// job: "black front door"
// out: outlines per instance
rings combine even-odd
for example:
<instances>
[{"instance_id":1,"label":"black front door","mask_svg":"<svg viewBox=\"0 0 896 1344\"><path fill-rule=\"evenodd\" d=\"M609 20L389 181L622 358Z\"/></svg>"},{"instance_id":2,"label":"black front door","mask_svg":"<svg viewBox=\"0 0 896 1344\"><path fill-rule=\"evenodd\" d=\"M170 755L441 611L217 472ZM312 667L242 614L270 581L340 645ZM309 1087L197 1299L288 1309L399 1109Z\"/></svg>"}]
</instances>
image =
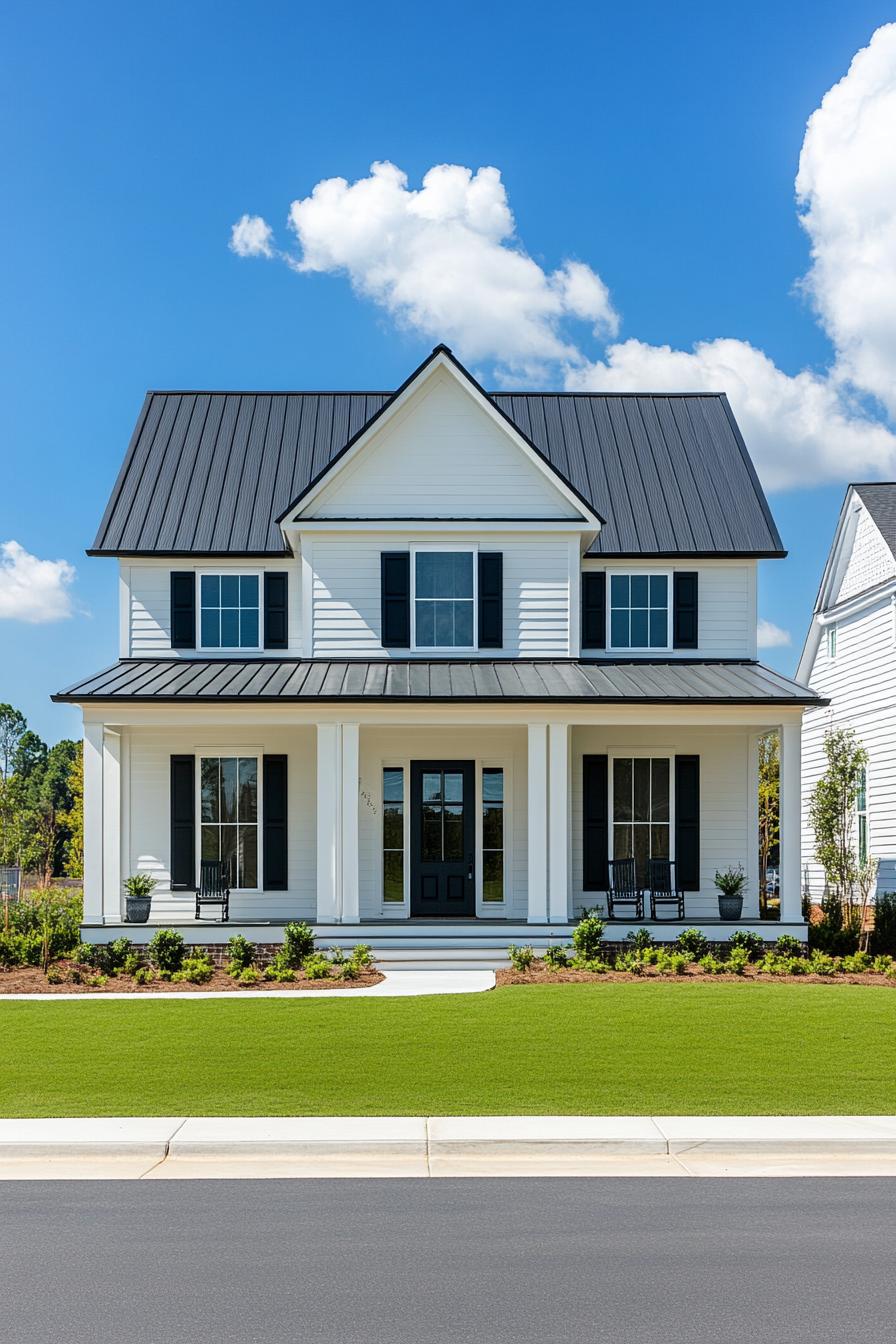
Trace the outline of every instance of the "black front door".
<instances>
[{"instance_id":1,"label":"black front door","mask_svg":"<svg viewBox=\"0 0 896 1344\"><path fill-rule=\"evenodd\" d=\"M464 761L411 762L411 915L415 917L469 917L475 915L474 849L475 845L475 771L473 762Z\"/></svg>"}]
</instances>

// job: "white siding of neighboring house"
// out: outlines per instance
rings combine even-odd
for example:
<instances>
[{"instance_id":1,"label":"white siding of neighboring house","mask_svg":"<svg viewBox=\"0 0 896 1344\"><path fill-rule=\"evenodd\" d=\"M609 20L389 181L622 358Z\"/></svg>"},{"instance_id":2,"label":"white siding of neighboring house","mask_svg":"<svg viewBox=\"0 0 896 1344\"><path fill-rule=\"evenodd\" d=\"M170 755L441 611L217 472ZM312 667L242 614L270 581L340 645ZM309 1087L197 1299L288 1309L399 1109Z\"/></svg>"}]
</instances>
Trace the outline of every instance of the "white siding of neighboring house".
<instances>
[{"instance_id":1,"label":"white siding of neighboring house","mask_svg":"<svg viewBox=\"0 0 896 1344\"><path fill-rule=\"evenodd\" d=\"M672 573L680 571L698 572L698 624L699 646L696 650L671 650L662 657L756 658L757 604L756 561L683 561L615 560L599 561L589 558L583 565L584 572L606 569L608 576L614 573ZM582 650L590 657L611 659L615 656L626 656L609 650ZM607 601L609 606L609 584Z\"/></svg>"},{"instance_id":2,"label":"white siding of neighboring house","mask_svg":"<svg viewBox=\"0 0 896 1344\"><path fill-rule=\"evenodd\" d=\"M896 561L864 505L860 505L858 513L854 540L835 601L839 603L848 599L896 576Z\"/></svg>"},{"instance_id":3,"label":"white siding of neighboring house","mask_svg":"<svg viewBox=\"0 0 896 1344\"><path fill-rule=\"evenodd\" d=\"M409 401L361 446L356 458L345 465L308 508L307 516L321 518L436 518L440 517L547 518L576 519L582 512L555 487L540 465L530 459L504 426L476 402L470 391L445 370L440 370L424 383Z\"/></svg>"},{"instance_id":4,"label":"white siding of neighboring house","mask_svg":"<svg viewBox=\"0 0 896 1344\"><path fill-rule=\"evenodd\" d=\"M174 571L244 572L285 571L289 573L289 652L296 656L301 656L301 571L299 562L291 556L271 559L210 558L121 561L121 575L126 591L126 614L130 627L122 647L123 656L152 658L168 656L195 657L198 650L171 650L170 617L170 573ZM197 581L197 635L198 631L199 590Z\"/></svg>"},{"instance_id":5,"label":"white siding of neighboring house","mask_svg":"<svg viewBox=\"0 0 896 1344\"><path fill-rule=\"evenodd\" d=\"M837 622L836 655L830 659L826 634L823 630L809 679L812 689L831 700L830 707L809 709L804 714L802 743L803 867L814 900L820 900L824 889L824 874L814 858L814 839L808 820L809 793L825 770L823 739L828 727L852 728L868 752L867 780L868 852L880 858L878 890L896 890L896 642L894 638L896 616L889 594L862 610ZM854 572L869 574L869 569L859 560Z\"/></svg>"},{"instance_id":6,"label":"white siding of neighboring house","mask_svg":"<svg viewBox=\"0 0 896 1344\"><path fill-rule=\"evenodd\" d=\"M259 726L226 728L156 728L133 727L124 730L127 742L123 764L122 797L125 808L125 842L121 848L126 874L146 870L160 882L153 894L152 918L175 920L194 917L194 893L170 890L170 755L212 750L250 748L271 754L287 754L288 836L288 891L233 892L230 907L231 922L314 917L316 893L316 740L314 727Z\"/></svg>"},{"instance_id":7,"label":"white siding of neighboring house","mask_svg":"<svg viewBox=\"0 0 896 1344\"><path fill-rule=\"evenodd\" d=\"M410 650L385 650L381 644L380 552L408 549L408 540L392 534L314 534L311 545L313 580L313 650L316 657L409 657ZM503 553L504 587L504 646L501 651L488 650L487 657L568 656L569 545L567 536L536 533L520 535L482 533L476 539L481 549ZM442 543L447 550L464 545L465 537L429 533L414 540Z\"/></svg>"},{"instance_id":8,"label":"white siding of neighboring house","mask_svg":"<svg viewBox=\"0 0 896 1344\"><path fill-rule=\"evenodd\" d=\"M748 875L753 874L756 843L756 805L750 794L750 759L756 743L755 734L743 728L656 728L622 727L618 728L576 727L572 734L572 783L571 798L572 860L571 877L573 910L603 904L600 894L583 891L582 838L583 831L582 762L583 754L625 754L627 749L661 755L691 754L700 757L700 891L685 893L686 920L718 917L718 894L713 882L715 871L741 864ZM754 876L744 897L743 918L758 918L758 885Z\"/></svg>"}]
</instances>

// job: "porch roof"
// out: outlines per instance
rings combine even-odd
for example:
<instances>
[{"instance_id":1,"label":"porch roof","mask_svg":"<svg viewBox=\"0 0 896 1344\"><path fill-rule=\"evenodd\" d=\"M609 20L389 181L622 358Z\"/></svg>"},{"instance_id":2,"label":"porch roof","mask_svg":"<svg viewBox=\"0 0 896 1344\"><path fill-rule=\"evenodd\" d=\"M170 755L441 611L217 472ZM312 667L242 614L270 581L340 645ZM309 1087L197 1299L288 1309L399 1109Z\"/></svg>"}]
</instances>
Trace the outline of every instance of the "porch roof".
<instances>
[{"instance_id":1,"label":"porch roof","mask_svg":"<svg viewBox=\"0 0 896 1344\"><path fill-rule=\"evenodd\" d=\"M166 658L162 659L125 659L51 697L57 702L314 702L556 702L672 704L676 703L818 705L828 702L808 688L764 666L749 660L689 660L627 661L554 659L546 660L359 660Z\"/></svg>"}]
</instances>

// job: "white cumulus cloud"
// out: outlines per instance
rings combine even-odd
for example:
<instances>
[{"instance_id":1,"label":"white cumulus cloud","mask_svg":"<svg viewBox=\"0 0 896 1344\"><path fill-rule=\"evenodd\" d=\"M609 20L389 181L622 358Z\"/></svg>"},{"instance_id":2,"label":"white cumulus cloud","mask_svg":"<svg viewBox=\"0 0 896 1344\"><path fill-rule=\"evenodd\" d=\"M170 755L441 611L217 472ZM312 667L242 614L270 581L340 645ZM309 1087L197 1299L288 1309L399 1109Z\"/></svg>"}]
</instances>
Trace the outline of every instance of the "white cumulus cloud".
<instances>
[{"instance_id":1,"label":"white cumulus cloud","mask_svg":"<svg viewBox=\"0 0 896 1344\"><path fill-rule=\"evenodd\" d=\"M33 624L47 623L69 618L72 614L70 587L75 577L75 569L65 560L42 560L29 553L17 541L11 540L0 544L0 619L17 620Z\"/></svg>"},{"instance_id":2,"label":"white cumulus cloud","mask_svg":"<svg viewBox=\"0 0 896 1344\"><path fill-rule=\"evenodd\" d=\"M769 621L764 619L759 619L757 627L757 640L759 648L766 648L785 647L791 645L791 636L789 632Z\"/></svg>"},{"instance_id":3,"label":"white cumulus cloud","mask_svg":"<svg viewBox=\"0 0 896 1344\"><path fill-rule=\"evenodd\" d=\"M232 226L229 246L239 257L263 256L269 258L273 256L273 230L261 216L252 216L245 214Z\"/></svg>"}]
</instances>

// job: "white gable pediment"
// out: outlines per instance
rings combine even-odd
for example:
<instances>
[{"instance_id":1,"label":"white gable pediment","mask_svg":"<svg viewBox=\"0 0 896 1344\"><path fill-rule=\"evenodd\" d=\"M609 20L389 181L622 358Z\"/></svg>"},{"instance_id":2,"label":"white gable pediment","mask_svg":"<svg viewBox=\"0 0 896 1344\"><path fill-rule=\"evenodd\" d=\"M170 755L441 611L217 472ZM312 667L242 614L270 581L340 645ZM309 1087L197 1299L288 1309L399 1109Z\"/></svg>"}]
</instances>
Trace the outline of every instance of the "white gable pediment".
<instances>
[{"instance_id":1,"label":"white gable pediment","mask_svg":"<svg viewBox=\"0 0 896 1344\"><path fill-rule=\"evenodd\" d=\"M495 407L444 358L439 358L408 386L393 408L351 447L293 514L294 521L333 519L492 519L579 522L585 527L595 527L594 517L553 470L504 419Z\"/></svg>"},{"instance_id":2,"label":"white gable pediment","mask_svg":"<svg viewBox=\"0 0 896 1344\"><path fill-rule=\"evenodd\" d=\"M834 601L840 603L896 576L896 563L891 551L865 505L857 500L857 511L852 539Z\"/></svg>"}]
</instances>

